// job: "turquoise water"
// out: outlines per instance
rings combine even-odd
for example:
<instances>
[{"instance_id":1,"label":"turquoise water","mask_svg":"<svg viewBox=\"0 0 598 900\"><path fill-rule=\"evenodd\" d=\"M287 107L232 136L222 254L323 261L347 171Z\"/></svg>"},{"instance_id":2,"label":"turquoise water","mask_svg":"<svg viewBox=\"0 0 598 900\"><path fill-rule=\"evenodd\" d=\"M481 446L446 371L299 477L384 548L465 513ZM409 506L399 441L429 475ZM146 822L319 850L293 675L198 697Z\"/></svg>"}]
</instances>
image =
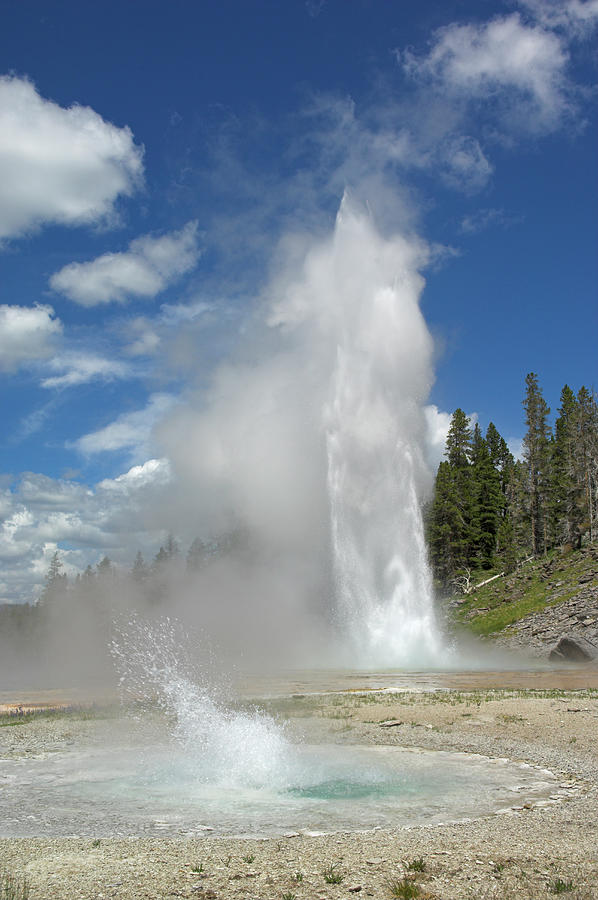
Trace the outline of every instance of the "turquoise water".
<instances>
[{"instance_id":1,"label":"turquoise water","mask_svg":"<svg viewBox=\"0 0 598 900\"><path fill-rule=\"evenodd\" d=\"M157 746L75 750L34 759L4 760L0 793L0 832L1 836L54 835L94 836L171 834L198 835L206 833L245 836L270 836L293 832L323 832L361 830L453 821L485 815L549 796L558 787L552 774L529 766L467 754L384 747L322 745L298 746L292 764L276 784L244 784L220 774L217 779L198 768L197 762L174 743Z\"/></svg>"}]
</instances>

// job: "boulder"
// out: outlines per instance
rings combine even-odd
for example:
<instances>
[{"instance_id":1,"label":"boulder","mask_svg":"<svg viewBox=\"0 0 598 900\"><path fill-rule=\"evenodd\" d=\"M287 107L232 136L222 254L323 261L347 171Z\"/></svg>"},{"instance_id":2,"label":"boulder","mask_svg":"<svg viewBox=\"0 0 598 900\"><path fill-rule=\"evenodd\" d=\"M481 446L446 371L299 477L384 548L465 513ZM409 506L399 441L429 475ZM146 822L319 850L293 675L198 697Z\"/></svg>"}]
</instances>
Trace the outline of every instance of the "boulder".
<instances>
[{"instance_id":1,"label":"boulder","mask_svg":"<svg viewBox=\"0 0 598 900\"><path fill-rule=\"evenodd\" d=\"M562 636L557 643L551 649L549 655L549 659L553 661L580 662L589 662L593 660L598 660L598 647L580 636L567 634Z\"/></svg>"}]
</instances>

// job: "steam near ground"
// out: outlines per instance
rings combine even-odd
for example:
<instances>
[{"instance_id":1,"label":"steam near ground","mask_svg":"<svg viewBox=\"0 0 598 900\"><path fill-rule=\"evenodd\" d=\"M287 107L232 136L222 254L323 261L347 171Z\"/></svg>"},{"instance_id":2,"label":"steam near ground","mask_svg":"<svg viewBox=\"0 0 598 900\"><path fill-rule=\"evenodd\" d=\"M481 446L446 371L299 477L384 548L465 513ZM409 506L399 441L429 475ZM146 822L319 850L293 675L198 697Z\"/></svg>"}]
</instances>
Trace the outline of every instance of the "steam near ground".
<instances>
[{"instance_id":1,"label":"steam near ground","mask_svg":"<svg viewBox=\"0 0 598 900\"><path fill-rule=\"evenodd\" d=\"M89 588L90 602L64 602L41 612L34 658L25 663L31 679L46 678L72 683L83 678L111 678L107 646L114 618L138 609L150 617L167 613L203 635L226 666L309 665L425 666L442 664L444 648L435 617L419 504L430 480L423 456L426 427L424 408L433 379L433 344L418 304L424 284L421 272L431 257L429 247L415 235L380 233L369 211L345 195L330 236L315 241L296 234L281 242L268 285L257 302L236 355L217 368L208 388L189 396L159 427L158 438L174 470L164 516L177 521L179 533L243 535L227 553L191 574L173 560L162 571L159 592L121 578ZM11 682L19 681L19 655L14 644L1 654Z\"/></svg>"}]
</instances>

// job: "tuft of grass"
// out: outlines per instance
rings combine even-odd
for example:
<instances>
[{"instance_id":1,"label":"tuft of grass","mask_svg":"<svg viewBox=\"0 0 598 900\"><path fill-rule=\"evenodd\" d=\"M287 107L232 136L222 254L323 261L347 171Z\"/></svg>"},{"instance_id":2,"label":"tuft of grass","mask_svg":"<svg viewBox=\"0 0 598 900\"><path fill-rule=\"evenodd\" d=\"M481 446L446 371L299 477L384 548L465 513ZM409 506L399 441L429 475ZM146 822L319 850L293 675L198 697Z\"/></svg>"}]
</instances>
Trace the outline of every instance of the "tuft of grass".
<instances>
[{"instance_id":1,"label":"tuft of grass","mask_svg":"<svg viewBox=\"0 0 598 900\"><path fill-rule=\"evenodd\" d=\"M194 874L201 874L204 872L204 868L203 863L195 863L190 866L190 872Z\"/></svg>"},{"instance_id":2,"label":"tuft of grass","mask_svg":"<svg viewBox=\"0 0 598 900\"><path fill-rule=\"evenodd\" d=\"M101 841L99 838L96 838L92 840L91 845L92 848L96 848L100 847Z\"/></svg>"},{"instance_id":3,"label":"tuft of grass","mask_svg":"<svg viewBox=\"0 0 598 900\"><path fill-rule=\"evenodd\" d=\"M301 883L303 880L303 873L300 871L296 871L293 877L293 880L298 883Z\"/></svg>"},{"instance_id":4,"label":"tuft of grass","mask_svg":"<svg viewBox=\"0 0 598 900\"><path fill-rule=\"evenodd\" d=\"M242 859L244 862L249 864L253 863L255 859L255 855L251 854L248 854L244 856L243 855Z\"/></svg>"},{"instance_id":5,"label":"tuft of grass","mask_svg":"<svg viewBox=\"0 0 598 900\"><path fill-rule=\"evenodd\" d=\"M388 882L388 886L391 896L397 900L412 900L421 896L421 890L418 884L406 877L399 879L394 879Z\"/></svg>"},{"instance_id":6,"label":"tuft of grass","mask_svg":"<svg viewBox=\"0 0 598 900\"><path fill-rule=\"evenodd\" d=\"M419 857L412 860L406 864L407 871L414 872L418 872L422 873L425 871L426 865L423 857Z\"/></svg>"},{"instance_id":7,"label":"tuft of grass","mask_svg":"<svg viewBox=\"0 0 598 900\"><path fill-rule=\"evenodd\" d=\"M566 881L562 880L560 877L549 883L549 891L554 894L558 894L567 893L573 891L574 885L572 880Z\"/></svg>"},{"instance_id":8,"label":"tuft of grass","mask_svg":"<svg viewBox=\"0 0 598 900\"><path fill-rule=\"evenodd\" d=\"M296 895L291 892L287 892L282 894L282 900L296 900Z\"/></svg>"},{"instance_id":9,"label":"tuft of grass","mask_svg":"<svg viewBox=\"0 0 598 900\"><path fill-rule=\"evenodd\" d=\"M0 873L0 900L27 900L30 896L30 890L29 885L25 877L18 877L9 873Z\"/></svg>"},{"instance_id":10,"label":"tuft of grass","mask_svg":"<svg viewBox=\"0 0 598 900\"><path fill-rule=\"evenodd\" d=\"M340 884L344 880L344 876L337 868L338 864L332 864L325 868L322 873L324 879L327 884Z\"/></svg>"}]
</instances>

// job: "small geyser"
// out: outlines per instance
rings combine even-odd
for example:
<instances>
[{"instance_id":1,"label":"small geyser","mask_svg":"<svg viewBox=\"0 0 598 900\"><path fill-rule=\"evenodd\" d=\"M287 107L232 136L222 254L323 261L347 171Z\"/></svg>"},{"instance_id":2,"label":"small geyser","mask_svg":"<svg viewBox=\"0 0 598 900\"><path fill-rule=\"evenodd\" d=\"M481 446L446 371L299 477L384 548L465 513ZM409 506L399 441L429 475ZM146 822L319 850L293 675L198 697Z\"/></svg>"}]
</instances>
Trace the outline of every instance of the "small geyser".
<instances>
[{"instance_id":1,"label":"small geyser","mask_svg":"<svg viewBox=\"0 0 598 900\"><path fill-rule=\"evenodd\" d=\"M188 644L180 627L169 619L148 623L135 619L119 632L113 647L124 689L140 711L133 725L130 705L126 717L116 722L96 721L93 741L47 754L4 760L0 798L0 836L61 835L93 836L215 833L256 837L282 834L289 831L328 832L440 822L490 814L531 799L542 800L553 795L558 784L551 773L531 766L469 754L381 745L314 743L292 739L285 726L257 709L237 709L216 685L214 662L198 659L199 646Z\"/></svg>"},{"instance_id":2,"label":"small geyser","mask_svg":"<svg viewBox=\"0 0 598 900\"><path fill-rule=\"evenodd\" d=\"M214 670L210 657L198 640L192 653L189 639L179 623L166 617L152 623L134 617L120 630L112 643L112 651L120 676L120 688L131 700L155 703L168 716L179 757L184 757L187 773L192 772L196 781L227 787L260 787L286 784L294 750L284 732L284 727L262 712L235 710L225 700L229 680Z\"/></svg>"}]
</instances>

